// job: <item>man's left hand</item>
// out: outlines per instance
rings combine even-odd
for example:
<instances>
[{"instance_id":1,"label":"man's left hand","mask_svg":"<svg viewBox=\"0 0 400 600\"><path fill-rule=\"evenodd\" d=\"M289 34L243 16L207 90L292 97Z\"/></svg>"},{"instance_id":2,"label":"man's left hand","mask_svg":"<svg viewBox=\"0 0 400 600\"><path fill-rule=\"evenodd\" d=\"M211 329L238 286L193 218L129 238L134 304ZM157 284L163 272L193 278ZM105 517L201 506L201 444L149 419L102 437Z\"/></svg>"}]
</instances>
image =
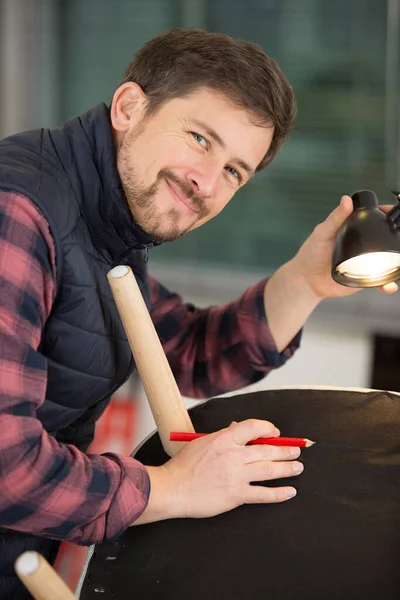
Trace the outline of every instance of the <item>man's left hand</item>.
<instances>
[{"instance_id":1,"label":"man's left hand","mask_svg":"<svg viewBox=\"0 0 400 600\"><path fill-rule=\"evenodd\" d=\"M321 298L336 297L342 297L358 292L362 288L352 288L338 284L331 276L331 263L334 244L340 228L353 209L353 203L351 198L346 195L341 198L340 205L330 213L326 220L316 226L313 232L300 248L293 260L297 265L297 269L317 297ZM392 294L398 290L397 284L393 282L378 288L387 293ZM378 207L386 214L393 206L385 205Z\"/></svg>"}]
</instances>

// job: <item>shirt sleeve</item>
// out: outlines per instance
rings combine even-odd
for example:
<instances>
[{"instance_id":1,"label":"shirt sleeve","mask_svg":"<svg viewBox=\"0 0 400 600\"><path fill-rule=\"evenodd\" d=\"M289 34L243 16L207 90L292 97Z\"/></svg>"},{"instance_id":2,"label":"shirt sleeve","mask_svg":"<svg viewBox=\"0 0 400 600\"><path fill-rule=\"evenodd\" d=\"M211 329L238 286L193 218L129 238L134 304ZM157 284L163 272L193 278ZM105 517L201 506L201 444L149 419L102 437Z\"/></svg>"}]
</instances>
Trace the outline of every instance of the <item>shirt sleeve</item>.
<instances>
[{"instance_id":1,"label":"shirt sleeve","mask_svg":"<svg viewBox=\"0 0 400 600\"><path fill-rule=\"evenodd\" d=\"M193 398L205 398L236 390L262 379L273 369L280 367L291 357L300 344L301 330L282 352L278 352L268 324L264 306L263 293L267 278L248 288L237 301L220 306L214 306L204 309L197 308L191 304L185 304L180 296L171 292L156 280L150 277L150 288L152 307L152 318L181 392L185 396Z\"/></svg>"},{"instance_id":2,"label":"shirt sleeve","mask_svg":"<svg viewBox=\"0 0 400 600\"><path fill-rule=\"evenodd\" d=\"M55 287L55 256L53 240L45 219L26 197L0 190L0 526L24 532L85 545L116 538L139 517L147 505L150 484L147 469L136 460L114 454L86 455L73 446L59 443L45 431L35 413L45 399L47 376L46 358L37 351L43 327L52 307Z\"/></svg>"}]
</instances>

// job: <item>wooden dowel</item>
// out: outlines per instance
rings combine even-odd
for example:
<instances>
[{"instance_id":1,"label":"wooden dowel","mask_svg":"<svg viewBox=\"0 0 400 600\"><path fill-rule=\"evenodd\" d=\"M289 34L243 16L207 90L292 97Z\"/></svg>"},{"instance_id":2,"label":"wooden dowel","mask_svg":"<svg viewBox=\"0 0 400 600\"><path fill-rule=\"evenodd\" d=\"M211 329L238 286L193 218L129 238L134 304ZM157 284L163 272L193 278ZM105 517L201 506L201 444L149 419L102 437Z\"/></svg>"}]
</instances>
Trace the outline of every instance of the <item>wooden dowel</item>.
<instances>
[{"instance_id":1,"label":"wooden dowel","mask_svg":"<svg viewBox=\"0 0 400 600\"><path fill-rule=\"evenodd\" d=\"M161 344L132 270L127 266L118 266L111 270L107 276L135 361L165 452L171 457L182 447L183 443L170 441L170 431L177 431L194 432L194 429Z\"/></svg>"},{"instance_id":2,"label":"wooden dowel","mask_svg":"<svg viewBox=\"0 0 400 600\"><path fill-rule=\"evenodd\" d=\"M75 596L61 578L42 555L36 552L28 551L19 556L15 563L15 570L19 578L35 600L76 600Z\"/></svg>"}]
</instances>

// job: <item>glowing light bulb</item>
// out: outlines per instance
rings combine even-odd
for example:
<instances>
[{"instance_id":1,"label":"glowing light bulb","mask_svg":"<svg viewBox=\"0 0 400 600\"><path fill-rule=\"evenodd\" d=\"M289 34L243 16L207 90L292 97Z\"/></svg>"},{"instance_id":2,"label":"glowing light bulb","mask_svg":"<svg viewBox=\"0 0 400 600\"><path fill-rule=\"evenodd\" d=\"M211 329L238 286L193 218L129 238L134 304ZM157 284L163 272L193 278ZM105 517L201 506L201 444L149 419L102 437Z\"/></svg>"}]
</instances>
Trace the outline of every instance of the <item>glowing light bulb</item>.
<instances>
[{"instance_id":1,"label":"glowing light bulb","mask_svg":"<svg viewBox=\"0 0 400 600\"><path fill-rule=\"evenodd\" d=\"M353 279L368 279L373 280L384 276L396 271L400 265L400 254L392 252L374 252L365 254L349 259L338 265L337 270L344 275Z\"/></svg>"}]
</instances>

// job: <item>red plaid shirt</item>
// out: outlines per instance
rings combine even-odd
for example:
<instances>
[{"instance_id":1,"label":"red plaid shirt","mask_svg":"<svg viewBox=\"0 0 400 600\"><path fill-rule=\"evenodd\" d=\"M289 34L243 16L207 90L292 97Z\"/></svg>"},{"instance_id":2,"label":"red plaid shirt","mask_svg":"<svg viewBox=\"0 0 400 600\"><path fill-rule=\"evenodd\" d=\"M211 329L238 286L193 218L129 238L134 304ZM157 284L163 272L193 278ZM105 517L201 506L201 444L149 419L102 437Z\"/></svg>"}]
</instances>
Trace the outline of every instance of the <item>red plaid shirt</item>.
<instances>
[{"instance_id":1,"label":"red plaid shirt","mask_svg":"<svg viewBox=\"0 0 400 600\"><path fill-rule=\"evenodd\" d=\"M35 413L45 399L47 376L46 359L37 350L43 328L50 313L55 291L55 249L47 222L28 199L14 193L0 191L0 526L81 544L90 544L117 537L143 512L149 496L149 479L145 467L134 459L115 454L93 455L82 453L73 446L59 443L45 431ZM235 302L202 310L183 303L181 298L150 278L153 319L182 393L192 397L206 397L239 388L264 376L270 370L281 365L298 347L299 335L281 355L277 351L266 322L263 301L264 281L251 287ZM96 481L96 492L90 489ZM103 490L99 494L99 481Z\"/></svg>"}]
</instances>

